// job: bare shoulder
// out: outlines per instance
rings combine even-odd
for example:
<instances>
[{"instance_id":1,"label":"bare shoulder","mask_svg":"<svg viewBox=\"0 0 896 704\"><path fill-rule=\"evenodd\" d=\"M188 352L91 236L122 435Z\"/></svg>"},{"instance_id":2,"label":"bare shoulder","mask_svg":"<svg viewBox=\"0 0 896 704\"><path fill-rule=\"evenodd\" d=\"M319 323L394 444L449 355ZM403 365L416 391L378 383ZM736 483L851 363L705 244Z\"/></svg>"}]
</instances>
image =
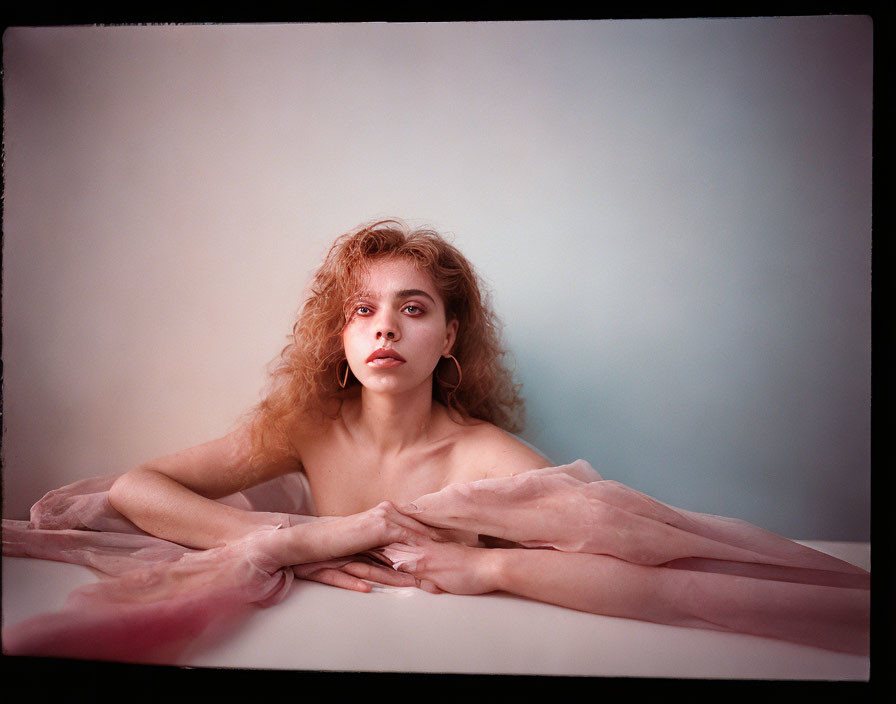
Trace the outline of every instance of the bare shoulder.
<instances>
[{"instance_id":1,"label":"bare shoulder","mask_svg":"<svg viewBox=\"0 0 896 704\"><path fill-rule=\"evenodd\" d=\"M512 434L490 423L484 422L465 427L456 445L457 477L458 481L474 481L479 479L500 477L536 469L553 466L550 460Z\"/></svg>"}]
</instances>

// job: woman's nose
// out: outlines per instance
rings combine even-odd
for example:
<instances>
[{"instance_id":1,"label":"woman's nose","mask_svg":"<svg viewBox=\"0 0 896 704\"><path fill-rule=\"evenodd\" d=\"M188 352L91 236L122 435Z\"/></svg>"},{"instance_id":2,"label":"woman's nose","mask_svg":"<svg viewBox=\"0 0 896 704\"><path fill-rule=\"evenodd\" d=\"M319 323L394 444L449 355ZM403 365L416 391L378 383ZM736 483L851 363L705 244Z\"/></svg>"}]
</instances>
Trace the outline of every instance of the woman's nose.
<instances>
[{"instance_id":1,"label":"woman's nose","mask_svg":"<svg viewBox=\"0 0 896 704\"><path fill-rule=\"evenodd\" d=\"M383 326L376 332L376 339L381 340L396 341L400 339L400 335L397 330L397 329L390 326Z\"/></svg>"}]
</instances>

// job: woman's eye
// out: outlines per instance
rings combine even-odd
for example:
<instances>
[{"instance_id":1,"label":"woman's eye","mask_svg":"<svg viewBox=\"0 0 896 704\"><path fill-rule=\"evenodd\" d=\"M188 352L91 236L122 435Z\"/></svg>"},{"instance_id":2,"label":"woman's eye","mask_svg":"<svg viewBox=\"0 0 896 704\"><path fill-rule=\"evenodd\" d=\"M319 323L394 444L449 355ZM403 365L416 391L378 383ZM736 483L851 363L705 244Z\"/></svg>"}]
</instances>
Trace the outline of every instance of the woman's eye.
<instances>
[{"instance_id":1,"label":"woman's eye","mask_svg":"<svg viewBox=\"0 0 896 704\"><path fill-rule=\"evenodd\" d=\"M412 304L405 306L404 311L411 315L418 315L422 313L422 309L415 305Z\"/></svg>"},{"instance_id":2,"label":"woman's eye","mask_svg":"<svg viewBox=\"0 0 896 704\"><path fill-rule=\"evenodd\" d=\"M366 306L361 305L363 306L358 306L356 309L356 313L360 315L367 315L371 312L370 309Z\"/></svg>"}]
</instances>

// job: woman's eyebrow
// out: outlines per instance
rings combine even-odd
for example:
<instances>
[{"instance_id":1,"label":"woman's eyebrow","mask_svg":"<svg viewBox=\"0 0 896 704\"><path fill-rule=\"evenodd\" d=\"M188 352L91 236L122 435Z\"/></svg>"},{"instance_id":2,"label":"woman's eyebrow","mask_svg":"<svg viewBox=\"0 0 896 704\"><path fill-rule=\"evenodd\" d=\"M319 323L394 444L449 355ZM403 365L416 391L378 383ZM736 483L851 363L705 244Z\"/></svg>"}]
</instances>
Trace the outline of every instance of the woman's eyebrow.
<instances>
[{"instance_id":1,"label":"woman's eyebrow","mask_svg":"<svg viewBox=\"0 0 896 704\"><path fill-rule=\"evenodd\" d=\"M425 291L418 289L407 289L399 291L395 294L395 298L405 298L409 297L422 296L427 298L434 303L436 302L431 295Z\"/></svg>"},{"instance_id":2,"label":"woman's eyebrow","mask_svg":"<svg viewBox=\"0 0 896 704\"><path fill-rule=\"evenodd\" d=\"M435 304L435 301L432 295L421 289L405 289L396 292L392 298L397 299L420 296L427 298ZM372 291L360 291L357 296L358 299L367 298L373 299L380 298L378 294Z\"/></svg>"}]
</instances>

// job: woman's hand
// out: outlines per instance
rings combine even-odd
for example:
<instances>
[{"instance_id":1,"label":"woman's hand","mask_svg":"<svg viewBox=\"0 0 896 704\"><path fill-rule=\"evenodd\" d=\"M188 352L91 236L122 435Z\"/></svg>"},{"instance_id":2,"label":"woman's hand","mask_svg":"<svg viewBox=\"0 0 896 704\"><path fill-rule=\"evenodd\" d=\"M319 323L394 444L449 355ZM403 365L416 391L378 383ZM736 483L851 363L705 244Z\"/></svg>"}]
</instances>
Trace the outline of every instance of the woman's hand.
<instances>
[{"instance_id":1,"label":"woman's hand","mask_svg":"<svg viewBox=\"0 0 896 704\"><path fill-rule=\"evenodd\" d=\"M451 542L438 542L424 537L416 539L413 543L395 543L379 551L394 564L396 569L411 575L418 580L421 588L434 592L443 591L451 593L468 595L488 593L497 590L497 564L494 550L472 547Z\"/></svg>"},{"instance_id":2,"label":"woman's hand","mask_svg":"<svg viewBox=\"0 0 896 704\"><path fill-rule=\"evenodd\" d=\"M587 484L563 472L537 470L513 476L486 479L450 485L437 492L426 495L399 509L405 514L435 527L466 531L518 543L531 540L545 540L565 538L571 524L578 525L573 519L587 510L587 502L581 491Z\"/></svg>"},{"instance_id":3,"label":"woman's hand","mask_svg":"<svg viewBox=\"0 0 896 704\"><path fill-rule=\"evenodd\" d=\"M399 587L418 586L418 581L412 575L397 571L387 566L374 564L359 557L294 566L293 570L296 577L354 591L369 592L372 588L369 582Z\"/></svg>"},{"instance_id":4,"label":"woman's hand","mask_svg":"<svg viewBox=\"0 0 896 704\"><path fill-rule=\"evenodd\" d=\"M254 544L277 569L286 566L304 565L351 557L392 543L414 541L423 539L436 540L444 539L439 529L424 525L415 519L402 514L389 502L384 502L364 512L343 517L321 517L313 521L275 530L259 531L253 536ZM359 586L356 582L326 571L319 581L334 580L341 585L349 583ZM349 569L371 575L385 575L381 570L369 570L361 565ZM358 576L346 571L343 564L335 568L350 576Z\"/></svg>"},{"instance_id":5,"label":"woman's hand","mask_svg":"<svg viewBox=\"0 0 896 704\"><path fill-rule=\"evenodd\" d=\"M328 529L323 537L323 541L327 554L324 559L331 559L360 553L394 543L404 543L426 538L436 541L444 539L440 531L398 511L391 502L385 501L361 513L335 519L328 524Z\"/></svg>"}]
</instances>

